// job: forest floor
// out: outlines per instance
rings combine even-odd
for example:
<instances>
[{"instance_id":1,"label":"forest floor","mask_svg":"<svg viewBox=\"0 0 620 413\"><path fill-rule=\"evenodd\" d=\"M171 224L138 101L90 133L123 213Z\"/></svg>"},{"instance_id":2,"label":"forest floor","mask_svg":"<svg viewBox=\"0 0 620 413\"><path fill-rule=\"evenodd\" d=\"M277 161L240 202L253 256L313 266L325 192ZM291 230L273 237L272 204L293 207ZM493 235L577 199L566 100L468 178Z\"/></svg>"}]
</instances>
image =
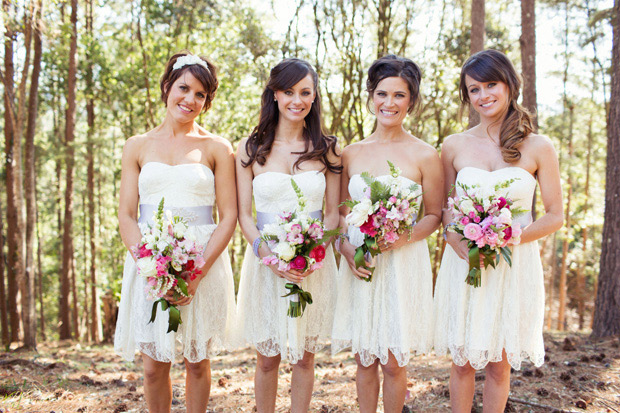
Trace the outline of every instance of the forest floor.
<instances>
[{"instance_id":1,"label":"forest floor","mask_svg":"<svg viewBox=\"0 0 620 413\"><path fill-rule=\"evenodd\" d=\"M38 352L13 351L0 354L0 413L13 412L146 412L141 363L137 357L136 363L125 362L115 355L110 345L86 346L71 342L58 342L41 344ZM544 336L547 349L545 364L538 369L527 362L511 375L511 393L506 412L620 412L620 338L597 342L591 341L584 335L551 333ZM212 363L212 387L209 412L255 412L253 392L253 376L256 359L255 352L247 348L218 356ZM324 351L316 356L315 385L310 411L325 413L358 411L355 389L355 362L348 351L329 358L328 352ZM408 398L403 412L449 412L449 398L448 383L450 362L448 357L419 356L412 359L408 367ZM290 365L283 363L280 370L276 412L288 412L291 377ZM175 363L172 369L173 395L173 412L184 412L184 369L182 363ZM483 371L476 374L476 392L473 411L481 411Z\"/></svg>"}]
</instances>

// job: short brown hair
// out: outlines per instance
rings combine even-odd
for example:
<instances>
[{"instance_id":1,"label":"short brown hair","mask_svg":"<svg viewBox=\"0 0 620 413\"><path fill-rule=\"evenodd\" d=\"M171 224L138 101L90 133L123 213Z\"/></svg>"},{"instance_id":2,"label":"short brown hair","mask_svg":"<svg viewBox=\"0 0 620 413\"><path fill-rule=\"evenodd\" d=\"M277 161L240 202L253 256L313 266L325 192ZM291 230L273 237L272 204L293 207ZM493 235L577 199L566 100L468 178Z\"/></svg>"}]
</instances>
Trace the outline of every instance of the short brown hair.
<instances>
[{"instance_id":1,"label":"short brown hair","mask_svg":"<svg viewBox=\"0 0 620 413\"><path fill-rule=\"evenodd\" d=\"M188 52L182 52L174 55L169 59L164 72L160 80L161 98L166 106L171 85L182 75L187 72L191 73L202 85L205 89L206 95L205 103L202 111L205 112L210 108L219 84L216 76L217 68L208 58L201 56L197 56L208 65L208 69L198 64L189 64L177 69L172 69L178 58L192 54Z\"/></svg>"},{"instance_id":2,"label":"short brown hair","mask_svg":"<svg viewBox=\"0 0 620 413\"><path fill-rule=\"evenodd\" d=\"M390 77L400 77L407 83L410 94L410 104L407 112L410 113L419 105L420 98L419 91L422 74L418 65L409 59L390 54L382 57L374 61L368 71L368 76L366 84L368 95L367 105L370 109L370 104L374 92L380 82L384 79Z\"/></svg>"}]
</instances>

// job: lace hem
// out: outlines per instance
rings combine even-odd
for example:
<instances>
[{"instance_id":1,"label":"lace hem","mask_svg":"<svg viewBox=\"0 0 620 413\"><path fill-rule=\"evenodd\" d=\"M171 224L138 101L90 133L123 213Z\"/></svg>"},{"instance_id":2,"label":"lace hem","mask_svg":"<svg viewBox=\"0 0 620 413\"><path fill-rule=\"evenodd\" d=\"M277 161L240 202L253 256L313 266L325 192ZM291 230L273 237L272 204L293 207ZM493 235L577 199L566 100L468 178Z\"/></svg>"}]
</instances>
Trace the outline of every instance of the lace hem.
<instances>
[{"instance_id":1,"label":"lace hem","mask_svg":"<svg viewBox=\"0 0 620 413\"><path fill-rule=\"evenodd\" d=\"M497 362L502 361L502 355L503 349L493 351L487 350L469 350L462 346L450 346L446 348L435 349L436 356L446 356L448 348L454 364L459 366L463 366L468 363L476 370L484 369L489 362ZM544 350L543 353L531 351L507 352L507 360L510 366L516 370L520 370L522 362L529 359L536 367L540 367L544 362Z\"/></svg>"},{"instance_id":2,"label":"lace hem","mask_svg":"<svg viewBox=\"0 0 620 413\"><path fill-rule=\"evenodd\" d=\"M180 340L176 340L176 349L171 349L161 348L154 342L137 342L133 348L119 346L115 347L115 352L127 361L133 362L137 351L157 361L162 362L174 362L178 354L191 363L196 363L207 359L212 359L223 351L224 347L221 339L217 338L211 338L205 344L196 340L191 340L189 345L184 345Z\"/></svg>"},{"instance_id":3,"label":"lace hem","mask_svg":"<svg viewBox=\"0 0 620 413\"><path fill-rule=\"evenodd\" d=\"M284 347L279 344L277 338L270 338L262 342L254 343L257 351L262 355L266 357L274 357L281 354L283 358L288 360L291 364L295 364L303 358L305 352L309 352L314 354L323 349L326 345L326 341L321 340L316 336L312 337L306 337L304 345L293 348L288 346Z\"/></svg>"},{"instance_id":4,"label":"lace hem","mask_svg":"<svg viewBox=\"0 0 620 413\"><path fill-rule=\"evenodd\" d=\"M387 364L389 357L389 353L392 353L400 368L406 366L409 362L412 355L417 355L428 354L431 348L412 348L405 350L401 348L388 346L385 347L381 346L375 349L364 349L352 346L352 340L332 340L332 356L351 347L352 354L358 354L361 362L364 367L368 367L378 359L381 364L383 365Z\"/></svg>"}]
</instances>

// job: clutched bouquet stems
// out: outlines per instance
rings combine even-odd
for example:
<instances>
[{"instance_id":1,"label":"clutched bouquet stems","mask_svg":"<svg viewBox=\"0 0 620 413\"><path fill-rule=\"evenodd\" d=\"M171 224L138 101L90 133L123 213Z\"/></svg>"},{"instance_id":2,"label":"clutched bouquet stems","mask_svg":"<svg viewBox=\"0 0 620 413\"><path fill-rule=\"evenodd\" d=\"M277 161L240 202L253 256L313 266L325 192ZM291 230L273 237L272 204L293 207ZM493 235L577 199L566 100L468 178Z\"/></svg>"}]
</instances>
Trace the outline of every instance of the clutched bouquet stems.
<instances>
[{"instance_id":1,"label":"clutched bouquet stems","mask_svg":"<svg viewBox=\"0 0 620 413\"><path fill-rule=\"evenodd\" d=\"M162 198L154 215L153 223L148 225L148 230L144 233L140 242L133 250L135 256L138 275L146 278L147 284L145 288L147 299L153 302L149 323L154 322L157 314L157 306L161 304L161 310L170 312L167 332L177 332L179 326L182 322L180 310L164 298L171 290L175 299L188 296L187 283L197 277L205 263L203 256L205 248L185 234L189 225L181 216L173 216L170 211L164 211L164 198Z\"/></svg>"},{"instance_id":2,"label":"clutched bouquet stems","mask_svg":"<svg viewBox=\"0 0 620 413\"><path fill-rule=\"evenodd\" d=\"M286 211L277 215L275 222L264 226L261 235L261 240L267 243L273 254L263 258L261 262L265 265L278 265L278 270L285 271L293 269L303 272L310 270L314 271L322 267L326 252L324 244L333 236L339 233L338 229L326 231L321 219L312 218L307 211L306 199L296 182L291 177L291 184L297 196L298 204L292 212ZM284 285L289 292L282 297L289 297L289 304L287 315L292 318L302 317L307 305L312 304L312 293L303 290L299 284L290 282Z\"/></svg>"},{"instance_id":3,"label":"clutched bouquet stems","mask_svg":"<svg viewBox=\"0 0 620 413\"><path fill-rule=\"evenodd\" d=\"M362 244L356 248L354 259L356 267L368 269L371 274L364 281L371 282L375 270L374 261L381 252L377 243L378 238L382 238L389 243L393 243L408 230L409 234L415 222L420 206L419 199L422 195L421 188L417 183L407 183L399 179L402 173L392 162L387 161L390 169L389 179L385 182L380 181L365 171L360 175L367 186L364 196L361 200L347 200L342 203L352 209L346 218L346 224L356 227L365 235Z\"/></svg>"},{"instance_id":4,"label":"clutched bouquet stems","mask_svg":"<svg viewBox=\"0 0 620 413\"><path fill-rule=\"evenodd\" d=\"M496 268L502 256L510 267L512 263L511 251L508 246L519 244L522 231L520 224L513 222L514 217L529 211L514 206L514 201L505 194L506 190L517 178L498 182L492 190L483 188L479 185L469 185L458 183L452 189L460 189L456 195L448 198L448 209L452 212L454 221L448 226L448 230L462 235L462 240L467 241L469 252L469 270L464 282L476 288L481 286L481 266L480 262L482 256L482 269L489 266Z\"/></svg>"}]
</instances>

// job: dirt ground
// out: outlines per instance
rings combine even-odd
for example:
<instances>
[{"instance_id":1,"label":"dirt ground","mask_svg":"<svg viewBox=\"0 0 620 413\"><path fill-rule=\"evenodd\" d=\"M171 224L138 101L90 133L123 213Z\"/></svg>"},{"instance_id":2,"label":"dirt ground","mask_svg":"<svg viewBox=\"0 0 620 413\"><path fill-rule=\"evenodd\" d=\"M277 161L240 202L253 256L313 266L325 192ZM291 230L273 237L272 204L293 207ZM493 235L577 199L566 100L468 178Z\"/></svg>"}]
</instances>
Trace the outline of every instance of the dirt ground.
<instances>
[{"instance_id":1,"label":"dirt ground","mask_svg":"<svg viewBox=\"0 0 620 413\"><path fill-rule=\"evenodd\" d=\"M121 360L109 345L87 346L69 342L41 344L38 353L19 351L4 352L0 356L0 413L11 412L146 412L141 371L141 362L131 363ZM511 393L506 412L620 412L620 338L597 342L590 341L587 336L575 335L547 334L545 340L547 351L546 363L538 369L528 363L511 375ZM209 412L251 412L255 410L253 391L253 376L256 359L254 351L248 348L218 356L212 363L212 387ZM325 413L358 411L355 388L355 361L347 351L331 358L327 350L316 356L315 385L310 411ZM449 412L449 398L448 383L450 363L448 358L431 356L413 357L408 367L408 398L403 412ZM291 375L290 365L283 363L280 370L276 412L288 412ZM182 363L175 363L172 369L173 394L173 412L184 412L184 371ZM481 411L483 371L476 374L476 393L473 411Z\"/></svg>"}]
</instances>

